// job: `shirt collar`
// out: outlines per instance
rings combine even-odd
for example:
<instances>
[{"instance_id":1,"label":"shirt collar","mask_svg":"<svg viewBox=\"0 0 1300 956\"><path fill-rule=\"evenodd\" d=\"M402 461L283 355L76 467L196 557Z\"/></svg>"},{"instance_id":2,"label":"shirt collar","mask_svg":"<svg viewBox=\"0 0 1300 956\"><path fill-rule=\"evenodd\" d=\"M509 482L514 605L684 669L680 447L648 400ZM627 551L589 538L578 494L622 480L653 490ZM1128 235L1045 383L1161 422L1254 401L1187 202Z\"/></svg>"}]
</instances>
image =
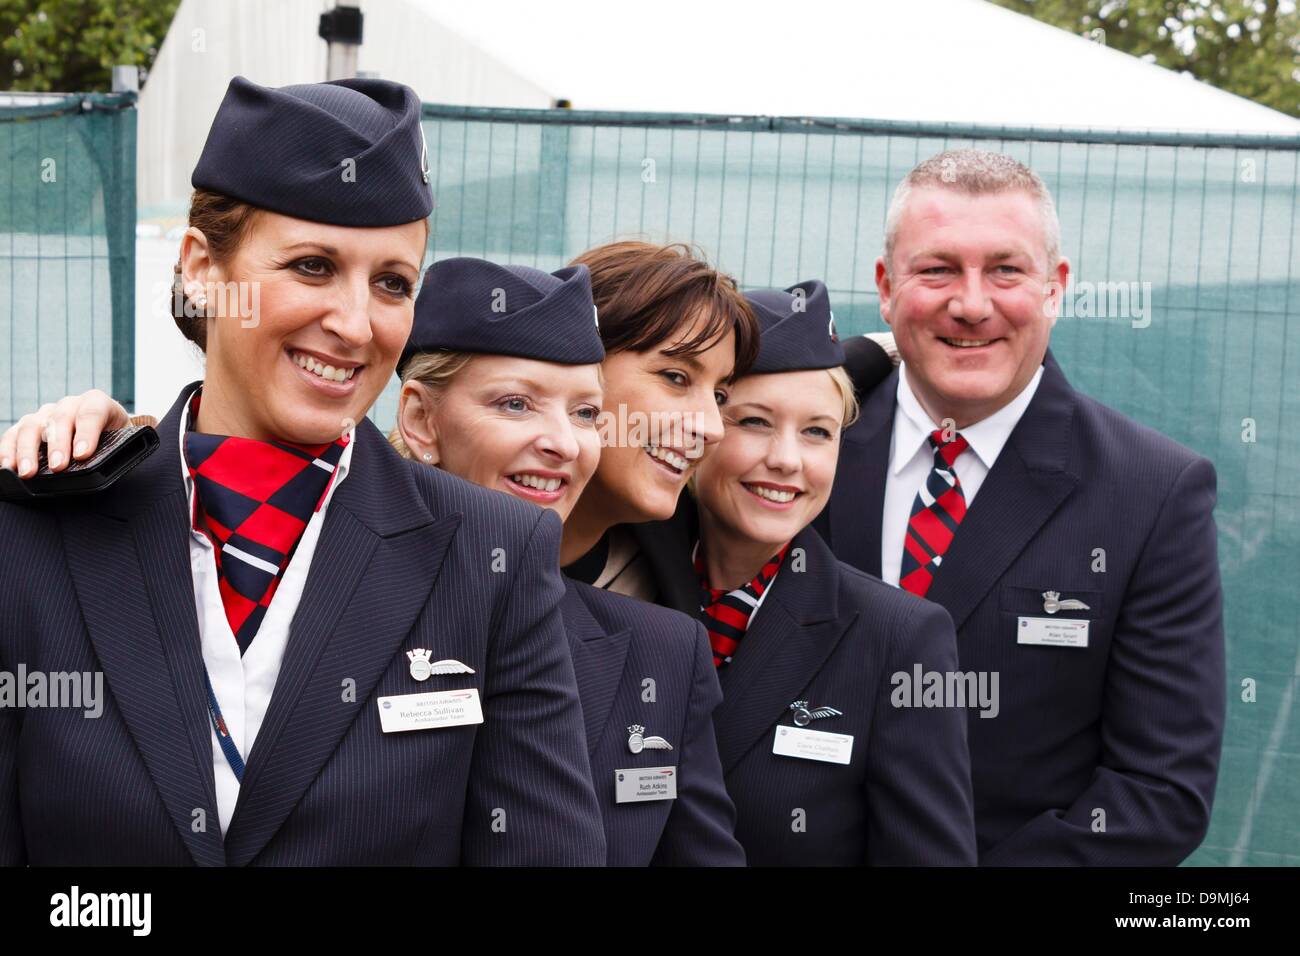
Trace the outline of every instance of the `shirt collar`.
<instances>
[{"instance_id":1,"label":"shirt collar","mask_svg":"<svg viewBox=\"0 0 1300 956\"><path fill-rule=\"evenodd\" d=\"M1031 401L1041 380L1044 368L1040 365L1030 381L1012 401L981 421L960 429L960 433L986 468L990 470ZM926 446L929 433L940 428L923 409L907 381L905 363L900 363L896 398L898 411L895 418L891 472L896 475Z\"/></svg>"}]
</instances>

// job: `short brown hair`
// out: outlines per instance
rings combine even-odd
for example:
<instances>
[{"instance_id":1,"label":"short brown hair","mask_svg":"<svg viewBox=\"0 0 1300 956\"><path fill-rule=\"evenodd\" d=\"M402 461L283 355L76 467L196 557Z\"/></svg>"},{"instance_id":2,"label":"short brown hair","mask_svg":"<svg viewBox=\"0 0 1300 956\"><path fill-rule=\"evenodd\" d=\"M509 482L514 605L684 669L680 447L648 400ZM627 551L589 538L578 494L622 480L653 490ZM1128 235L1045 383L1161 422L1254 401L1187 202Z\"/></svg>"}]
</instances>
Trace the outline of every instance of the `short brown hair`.
<instances>
[{"instance_id":1,"label":"short brown hair","mask_svg":"<svg viewBox=\"0 0 1300 956\"><path fill-rule=\"evenodd\" d=\"M601 338L607 355L624 351L650 351L688 328L702 311L708 317L697 334L669 349L668 355L694 354L704 350L731 331L735 332L735 364L733 378L744 374L752 366L758 351L758 325L734 278L713 268L699 249L685 243L659 244L628 240L596 246L575 258L571 264L584 264L590 269L593 299L596 306Z\"/></svg>"}]
</instances>

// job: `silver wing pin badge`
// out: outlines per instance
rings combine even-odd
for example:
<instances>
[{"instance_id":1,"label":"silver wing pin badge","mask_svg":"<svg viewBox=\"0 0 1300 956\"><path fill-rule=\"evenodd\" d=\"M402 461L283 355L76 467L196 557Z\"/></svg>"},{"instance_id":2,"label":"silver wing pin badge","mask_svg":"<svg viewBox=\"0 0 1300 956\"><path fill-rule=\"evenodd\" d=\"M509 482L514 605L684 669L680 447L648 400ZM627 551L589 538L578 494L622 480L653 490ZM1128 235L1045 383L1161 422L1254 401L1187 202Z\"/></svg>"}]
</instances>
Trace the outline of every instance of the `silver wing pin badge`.
<instances>
[{"instance_id":1,"label":"silver wing pin badge","mask_svg":"<svg viewBox=\"0 0 1300 956\"><path fill-rule=\"evenodd\" d=\"M1045 612L1049 614L1054 614L1062 610L1091 610L1088 604L1076 599L1060 600L1060 592L1054 591L1047 591L1042 593L1044 601L1043 607Z\"/></svg>"},{"instance_id":2,"label":"silver wing pin badge","mask_svg":"<svg viewBox=\"0 0 1300 956\"><path fill-rule=\"evenodd\" d=\"M454 659L445 659L434 662L430 661L432 650L417 648L407 652L407 656L410 660L410 674L416 681L423 681L434 675L459 674L472 674L476 672L467 665Z\"/></svg>"},{"instance_id":3,"label":"silver wing pin badge","mask_svg":"<svg viewBox=\"0 0 1300 956\"><path fill-rule=\"evenodd\" d=\"M457 674L471 674L475 673L474 669L459 661L452 659L442 659L431 664L431 673L436 675Z\"/></svg>"},{"instance_id":4,"label":"silver wing pin badge","mask_svg":"<svg viewBox=\"0 0 1300 956\"><path fill-rule=\"evenodd\" d=\"M843 715L843 712L833 707L825 706L810 709L808 700L798 700L791 703L789 710L794 712L793 720L796 726L803 727L808 725L812 720Z\"/></svg>"},{"instance_id":5,"label":"silver wing pin badge","mask_svg":"<svg viewBox=\"0 0 1300 956\"><path fill-rule=\"evenodd\" d=\"M672 746L661 736L644 736L645 727L636 723L628 727L629 734L628 743L629 752L637 754L645 750L673 750Z\"/></svg>"}]
</instances>

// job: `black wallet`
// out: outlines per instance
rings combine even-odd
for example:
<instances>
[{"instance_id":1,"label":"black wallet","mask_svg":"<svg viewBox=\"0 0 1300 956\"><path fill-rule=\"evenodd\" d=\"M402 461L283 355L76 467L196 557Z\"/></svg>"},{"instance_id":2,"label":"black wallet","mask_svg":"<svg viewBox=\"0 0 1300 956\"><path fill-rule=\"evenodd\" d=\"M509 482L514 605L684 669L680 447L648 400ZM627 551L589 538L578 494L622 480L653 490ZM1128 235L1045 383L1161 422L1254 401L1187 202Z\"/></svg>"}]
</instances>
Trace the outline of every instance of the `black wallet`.
<instances>
[{"instance_id":1,"label":"black wallet","mask_svg":"<svg viewBox=\"0 0 1300 956\"><path fill-rule=\"evenodd\" d=\"M159 446L159 438L155 429L146 425L133 426L107 431L101 435L99 447L90 459L70 463L62 472L52 473L48 468L45 446L41 447L37 473L29 479L22 479L13 471L0 468L0 501L28 501L94 493L107 488L151 454Z\"/></svg>"}]
</instances>

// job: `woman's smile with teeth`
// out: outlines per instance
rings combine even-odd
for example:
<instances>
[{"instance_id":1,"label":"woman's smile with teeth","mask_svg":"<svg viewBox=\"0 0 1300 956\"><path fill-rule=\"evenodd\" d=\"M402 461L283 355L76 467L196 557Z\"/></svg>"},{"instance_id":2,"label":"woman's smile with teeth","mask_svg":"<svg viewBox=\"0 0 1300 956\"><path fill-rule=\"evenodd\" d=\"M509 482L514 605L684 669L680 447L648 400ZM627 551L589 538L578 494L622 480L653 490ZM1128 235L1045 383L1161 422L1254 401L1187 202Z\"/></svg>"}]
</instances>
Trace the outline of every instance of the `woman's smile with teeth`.
<instances>
[{"instance_id":1,"label":"woman's smile with teeth","mask_svg":"<svg viewBox=\"0 0 1300 956\"><path fill-rule=\"evenodd\" d=\"M742 483L747 490L759 497L779 503L787 503L793 501L800 492L780 490L746 483Z\"/></svg>"},{"instance_id":2,"label":"woman's smile with teeth","mask_svg":"<svg viewBox=\"0 0 1300 956\"><path fill-rule=\"evenodd\" d=\"M689 463L686 458L670 450L657 446L647 446L645 450L652 457L666 464L680 472L684 472L688 467Z\"/></svg>"},{"instance_id":3,"label":"woman's smile with teeth","mask_svg":"<svg viewBox=\"0 0 1300 956\"><path fill-rule=\"evenodd\" d=\"M317 375L322 378L340 383L350 380L357 371L357 367L347 368L338 368L323 363L313 357L294 351L290 355L298 366Z\"/></svg>"},{"instance_id":4,"label":"woman's smile with teeth","mask_svg":"<svg viewBox=\"0 0 1300 956\"><path fill-rule=\"evenodd\" d=\"M547 478L525 473L509 475L510 480L522 485L546 492L553 492L559 489L564 482L562 478Z\"/></svg>"}]
</instances>

